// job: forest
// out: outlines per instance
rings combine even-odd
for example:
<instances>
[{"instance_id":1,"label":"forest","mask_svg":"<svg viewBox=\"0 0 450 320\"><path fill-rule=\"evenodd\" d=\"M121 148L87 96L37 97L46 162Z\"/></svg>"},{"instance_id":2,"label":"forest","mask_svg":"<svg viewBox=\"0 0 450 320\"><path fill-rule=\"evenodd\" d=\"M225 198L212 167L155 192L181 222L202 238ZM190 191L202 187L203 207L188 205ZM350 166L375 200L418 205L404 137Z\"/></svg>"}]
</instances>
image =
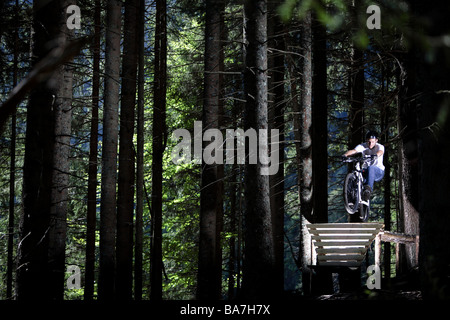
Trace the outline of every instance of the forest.
<instances>
[{"instance_id":1,"label":"forest","mask_svg":"<svg viewBox=\"0 0 450 320\"><path fill-rule=\"evenodd\" d=\"M37 301L141 301L181 300L220 301L287 299L294 301L346 295L356 300L396 297L425 300L450 299L450 81L450 21L446 1L395 0L203 0L6 0L0 2L0 292L0 300ZM371 129L379 133L378 142L384 146L384 178L373 185L368 222L383 224L379 287L369 290L367 269L377 261L373 242L360 266L348 274L340 271L320 272L311 265L312 246L306 225L324 223L363 223L358 214L349 215L344 206L343 183L350 166L342 162L342 155L364 141Z\"/></svg>"}]
</instances>

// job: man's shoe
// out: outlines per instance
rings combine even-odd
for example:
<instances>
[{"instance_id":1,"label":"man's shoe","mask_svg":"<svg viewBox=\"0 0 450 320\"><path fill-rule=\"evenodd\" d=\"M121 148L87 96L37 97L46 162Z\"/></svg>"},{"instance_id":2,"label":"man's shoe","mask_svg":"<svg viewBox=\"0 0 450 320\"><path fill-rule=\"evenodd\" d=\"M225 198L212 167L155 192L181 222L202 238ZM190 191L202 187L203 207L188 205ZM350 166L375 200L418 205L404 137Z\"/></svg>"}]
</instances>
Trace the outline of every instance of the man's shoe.
<instances>
[{"instance_id":1,"label":"man's shoe","mask_svg":"<svg viewBox=\"0 0 450 320\"><path fill-rule=\"evenodd\" d=\"M369 185L365 185L363 191L362 196L362 200L366 202L370 200L370 198L372 190L370 186Z\"/></svg>"}]
</instances>

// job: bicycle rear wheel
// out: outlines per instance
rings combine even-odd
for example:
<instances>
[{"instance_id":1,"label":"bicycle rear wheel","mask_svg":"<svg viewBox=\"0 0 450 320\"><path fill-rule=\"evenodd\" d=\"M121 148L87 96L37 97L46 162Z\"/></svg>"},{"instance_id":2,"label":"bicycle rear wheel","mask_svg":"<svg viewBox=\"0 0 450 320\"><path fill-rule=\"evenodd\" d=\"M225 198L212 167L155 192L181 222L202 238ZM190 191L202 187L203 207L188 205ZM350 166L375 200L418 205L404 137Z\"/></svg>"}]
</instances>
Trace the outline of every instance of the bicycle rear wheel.
<instances>
[{"instance_id":1,"label":"bicycle rear wheel","mask_svg":"<svg viewBox=\"0 0 450 320\"><path fill-rule=\"evenodd\" d=\"M358 211L360 202L360 194L358 191L358 180L356 175L352 171L346 175L344 182L344 186L343 190L344 196L344 205L346 210L349 214L353 214Z\"/></svg>"}]
</instances>

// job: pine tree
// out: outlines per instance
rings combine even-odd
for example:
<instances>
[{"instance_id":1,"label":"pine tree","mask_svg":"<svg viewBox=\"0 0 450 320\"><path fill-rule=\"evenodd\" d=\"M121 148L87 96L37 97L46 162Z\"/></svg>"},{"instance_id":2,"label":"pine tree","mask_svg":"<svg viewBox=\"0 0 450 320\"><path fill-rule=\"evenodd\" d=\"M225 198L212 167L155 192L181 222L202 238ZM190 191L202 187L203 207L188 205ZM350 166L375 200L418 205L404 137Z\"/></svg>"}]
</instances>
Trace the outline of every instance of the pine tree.
<instances>
[{"instance_id":1,"label":"pine tree","mask_svg":"<svg viewBox=\"0 0 450 320\"><path fill-rule=\"evenodd\" d=\"M49 240L49 252L48 252L50 280L48 284L51 298L55 300L62 300L64 296L65 258L67 223L67 216L69 200L69 174L70 164L69 160L70 152L72 109L73 67L69 64L65 64L58 69L55 78L59 86L54 104L55 140L51 198L52 204L50 215L50 226L48 234ZM63 43L70 42L73 32L67 28L64 14L61 14L62 18L59 22L60 30L60 35L59 40ZM66 0L61 0L61 11L65 10L70 3Z\"/></svg>"},{"instance_id":2,"label":"pine tree","mask_svg":"<svg viewBox=\"0 0 450 320\"><path fill-rule=\"evenodd\" d=\"M116 282L116 293L118 299L129 300L132 298L132 274L133 252L133 226L135 170L135 159L133 138L134 132L136 97L136 84L138 53L138 29L137 25L139 9L139 0L125 2L124 42L123 47L121 100L120 119L120 132L118 189L117 210L117 228L116 257L117 261Z\"/></svg>"},{"instance_id":3,"label":"pine tree","mask_svg":"<svg viewBox=\"0 0 450 320\"><path fill-rule=\"evenodd\" d=\"M115 260L116 215L116 183L117 161L118 125L119 84L120 76L120 44L121 22L121 1L113 0L108 0L107 5L105 63L105 83L103 121L102 164L100 232L100 262L98 295L100 300L108 300L114 298Z\"/></svg>"},{"instance_id":4,"label":"pine tree","mask_svg":"<svg viewBox=\"0 0 450 320\"><path fill-rule=\"evenodd\" d=\"M223 183L220 177L220 168L223 164L206 164L203 158L202 169L202 183L201 196L200 219L199 258L198 285L197 298L202 299L219 299L221 295L221 258L222 254L220 236L220 224L223 212L223 203L222 199ZM223 6L221 1L212 0L206 2L205 31L205 62L204 85L203 122L204 130L215 128L220 128L220 119L221 115L220 104L220 70L222 53L221 46L221 25Z\"/></svg>"},{"instance_id":5,"label":"pine tree","mask_svg":"<svg viewBox=\"0 0 450 320\"><path fill-rule=\"evenodd\" d=\"M156 0L156 7L155 47L154 75L153 120L153 148L152 171L152 221L153 239L151 251L151 267L150 274L151 289L150 298L156 300L162 300L162 276L163 268L162 245L162 223L163 163L163 154L165 147L167 137L166 132L166 123L167 57L167 8L166 0Z\"/></svg>"},{"instance_id":6,"label":"pine tree","mask_svg":"<svg viewBox=\"0 0 450 320\"><path fill-rule=\"evenodd\" d=\"M264 297L269 297L274 294L276 285L273 277L275 260L270 205L269 176L261 174L262 165L260 161L255 165L247 163L245 167L245 230L244 237L245 245L244 262L243 297L256 299ZM267 2L263 0L247 1L244 5L247 22L246 29L248 42L246 48L246 64L244 74L244 85L246 98L245 113L245 130L252 128L256 130L261 129L268 129L268 114L267 79L268 75L267 46ZM258 148L263 148L262 152L268 152L268 145L261 146L261 140Z\"/></svg>"},{"instance_id":7,"label":"pine tree","mask_svg":"<svg viewBox=\"0 0 450 320\"><path fill-rule=\"evenodd\" d=\"M100 89L100 33L101 13L100 0L95 0L94 21L95 26L94 30L93 53L93 67L92 90L92 107L91 116L90 139L88 178L88 200L87 207L86 246L85 281L84 296L85 300L93 300L95 275L95 239L96 223L97 201L97 191L98 143L98 113Z\"/></svg>"},{"instance_id":8,"label":"pine tree","mask_svg":"<svg viewBox=\"0 0 450 320\"><path fill-rule=\"evenodd\" d=\"M58 90L55 82L46 81L35 88L31 93L27 113L27 125L25 149L23 188L23 213L20 225L20 244L18 253L19 265L17 275L17 296L18 300L48 299L50 295L48 283L49 278L48 263L48 232L50 225L50 214L52 203L51 197L52 189L53 160L55 139L54 134L54 118L53 109ZM49 41L54 41L60 35L60 23L63 11L59 0L45 5L39 2L34 2L33 19L34 38L33 45L33 55L36 59L34 65L47 54Z\"/></svg>"}]
</instances>

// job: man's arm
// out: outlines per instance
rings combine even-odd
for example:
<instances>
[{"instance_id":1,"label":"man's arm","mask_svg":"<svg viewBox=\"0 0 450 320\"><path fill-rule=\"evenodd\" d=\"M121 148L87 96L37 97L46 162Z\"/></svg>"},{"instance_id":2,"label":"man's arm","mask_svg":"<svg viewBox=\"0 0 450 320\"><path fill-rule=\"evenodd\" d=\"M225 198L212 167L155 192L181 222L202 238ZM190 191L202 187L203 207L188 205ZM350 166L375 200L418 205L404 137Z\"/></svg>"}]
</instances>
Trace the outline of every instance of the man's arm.
<instances>
[{"instance_id":1,"label":"man's arm","mask_svg":"<svg viewBox=\"0 0 450 320\"><path fill-rule=\"evenodd\" d=\"M348 151L343 155L346 157L353 155L359 152L354 149L353 149Z\"/></svg>"},{"instance_id":2,"label":"man's arm","mask_svg":"<svg viewBox=\"0 0 450 320\"><path fill-rule=\"evenodd\" d=\"M377 157L381 157L384 153L384 149L385 150L383 145L379 144L378 143L379 149L377 152Z\"/></svg>"},{"instance_id":3,"label":"man's arm","mask_svg":"<svg viewBox=\"0 0 450 320\"><path fill-rule=\"evenodd\" d=\"M350 150L345 153L344 156L347 157L355 154L359 152L354 149L352 150ZM378 156L376 157L381 157L384 153L384 151L383 150L379 150L376 155Z\"/></svg>"}]
</instances>

